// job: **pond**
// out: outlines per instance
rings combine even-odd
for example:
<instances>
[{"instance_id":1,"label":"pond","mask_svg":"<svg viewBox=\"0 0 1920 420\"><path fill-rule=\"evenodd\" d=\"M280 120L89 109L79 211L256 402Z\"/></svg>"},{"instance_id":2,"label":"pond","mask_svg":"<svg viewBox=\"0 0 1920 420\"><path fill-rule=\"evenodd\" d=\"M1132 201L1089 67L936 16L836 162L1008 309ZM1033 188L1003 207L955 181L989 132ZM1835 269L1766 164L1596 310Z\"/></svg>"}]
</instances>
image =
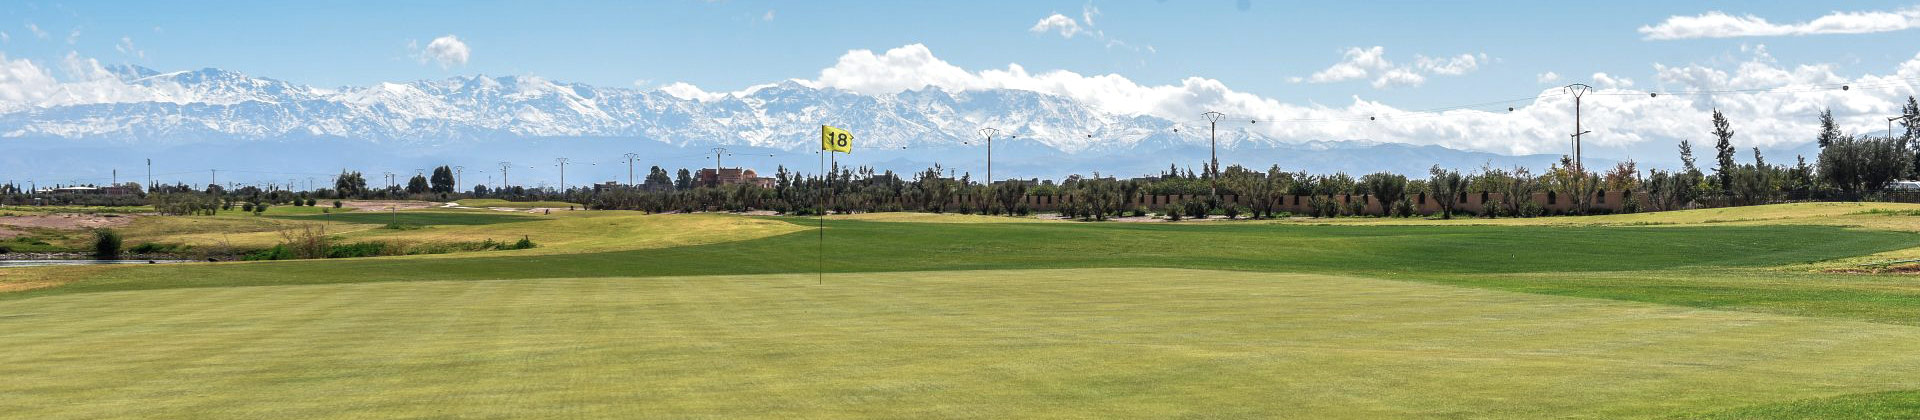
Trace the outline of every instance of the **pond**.
<instances>
[{"instance_id":1,"label":"pond","mask_svg":"<svg viewBox=\"0 0 1920 420\"><path fill-rule=\"evenodd\" d=\"M194 262L191 260L146 260L142 259L112 260L14 260L0 259L0 268L17 267L48 266L81 265L135 264L154 264L175 263Z\"/></svg>"}]
</instances>

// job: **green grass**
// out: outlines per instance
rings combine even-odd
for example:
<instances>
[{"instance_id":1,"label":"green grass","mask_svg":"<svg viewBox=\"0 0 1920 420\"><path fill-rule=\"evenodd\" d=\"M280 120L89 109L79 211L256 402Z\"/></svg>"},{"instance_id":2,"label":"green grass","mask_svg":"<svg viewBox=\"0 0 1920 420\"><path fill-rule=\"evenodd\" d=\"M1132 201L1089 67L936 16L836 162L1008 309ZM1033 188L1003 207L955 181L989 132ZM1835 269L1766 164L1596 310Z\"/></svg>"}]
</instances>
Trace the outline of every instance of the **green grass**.
<instances>
[{"instance_id":1,"label":"green grass","mask_svg":"<svg viewBox=\"0 0 1920 420\"><path fill-rule=\"evenodd\" d=\"M832 272L1046 268L1162 267L1284 272L1341 273L1446 280L1445 274L1547 273L1674 269L1692 267L1752 267L1844 257L1920 245L1920 235L1812 226L1624 227L1461 226L1306 226L1267 224L1121 224L1031 223L1020 224L898 223L830 220L825 244L838 257L817 262L815 233L803 231L758 240L647 250L544 256L537 260L506 258L454 258L429 261L370 260L285 262L265 264L140 267L37 294L166 288L385 281L748 274L811 272L818 266Z\"/></svg>"},{"instance_id":2,"label":"green grass","mask_svg":"<svg viewBox=\"0 0 1920 420\"><path fill-rule=\"evenodd\" d=\"M1452 221L1302 223L996 223L996 218L883 215L829 219L824 244L834 258L817 260L815 219L588 212L536 216L478 211L413 211L429 229L385 231L391 213L354 213L352 240L449 241L530 237L542 247L521 251L316 261L0 270L0 292L0 307L0 378L0 404L31 418L160 417L1475 417L1913 418L1920 396L1920 283L1907 276L1820 273L1812 270L1842 261L1915 252L1920 240L1903 219L1859 212L1879 206L1793 205L1650 216L1579 218L1474 224ZM310 220L316 216L249 217L200 226L258 229L244 222ZM815 286L814 269L830 272Z\"/></svg>"},{"instance_id":3,"label":"green grass","mask_svg":"<svg viewBox=\"0 0 1920 420\"><path fill-rule=\"evenodd\" d=\"M1847 418L1878 419L1908 419L1920 417L1920 390L1901 390L1847 395L1777 403L1771 403L1739 408L1676 416L1677 419L1816 419Z\"/></svg>"},{"instance_id":4,"label":"green grass","mask_svg":"<svg viewBox=\"0 0 1920 420\"><path fill-rule=\"evenodd\" d=\"M8 416L24 418L649 417L973 417L1622 418L1720 409L1913 387L1920 373L1920 328L1501 292L1340 276L1151 269L836 274L819 286L811 275L463 281L171 290L57 296L0 305L0 391Z\"/></svg>"},{"instance_id":5,"label":"green grass","mask_svg":"<svg viewBox=\"0 0 1920 420\"><path fill-rule=\"evenodd\" d=\"M521 222L539 220L537 216L502 212L442 211L416 211L398 212L359 212L322 215L318 214L281 216L272 216L280 219L319 223L328 222L384 225L394 223L403 225L428 226L450 225L455 226L469 226Z\"/></svg>"}]
</instances>

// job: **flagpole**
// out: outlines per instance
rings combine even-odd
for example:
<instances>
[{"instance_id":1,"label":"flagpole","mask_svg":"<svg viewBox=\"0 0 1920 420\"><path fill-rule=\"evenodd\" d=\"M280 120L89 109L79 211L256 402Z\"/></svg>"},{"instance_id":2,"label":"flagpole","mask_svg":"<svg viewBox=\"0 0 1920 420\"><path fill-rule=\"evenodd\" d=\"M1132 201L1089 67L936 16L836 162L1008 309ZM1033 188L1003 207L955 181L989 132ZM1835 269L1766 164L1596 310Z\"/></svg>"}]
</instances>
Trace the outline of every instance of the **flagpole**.
<instances>
[{"instance_id":1,"label":"flagpole","mask_svg":"<svg viewBox=\"0 0 1920 420\"><path fill-rule=\"evenodd\" d=\"M819 237L817 252L817 271L818 275L817 284L824 285L824 227L825 213L827 208L826 197L824 193L821 197L821 205L819 216L819 224L817 229ZM825 162L828 151L823 148L820 152L820 172L823 176L823 186L831 179L824 177L826 169Z\"/></svg>"}]
</instances>

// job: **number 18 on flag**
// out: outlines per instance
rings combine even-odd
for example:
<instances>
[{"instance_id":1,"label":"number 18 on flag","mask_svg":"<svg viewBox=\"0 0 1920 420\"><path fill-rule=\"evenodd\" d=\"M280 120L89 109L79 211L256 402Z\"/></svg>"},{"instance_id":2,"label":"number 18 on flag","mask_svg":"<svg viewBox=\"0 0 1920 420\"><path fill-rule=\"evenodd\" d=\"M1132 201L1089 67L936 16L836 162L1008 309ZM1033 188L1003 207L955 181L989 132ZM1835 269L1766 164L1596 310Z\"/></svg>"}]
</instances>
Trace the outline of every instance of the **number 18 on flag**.
<instances>
[{"instance_id":1,"label":"number 18 on flag","mask_svg":"<svg viewBox=\"0 0 1920 420\"><path fill-rule=\"evenodd\" d=\"M851 153L851 141L853 137L849 131L842 129L825 125L821 125L821 132L822 150L827 150L847 153Z\"/></svg>"}]
</instances>

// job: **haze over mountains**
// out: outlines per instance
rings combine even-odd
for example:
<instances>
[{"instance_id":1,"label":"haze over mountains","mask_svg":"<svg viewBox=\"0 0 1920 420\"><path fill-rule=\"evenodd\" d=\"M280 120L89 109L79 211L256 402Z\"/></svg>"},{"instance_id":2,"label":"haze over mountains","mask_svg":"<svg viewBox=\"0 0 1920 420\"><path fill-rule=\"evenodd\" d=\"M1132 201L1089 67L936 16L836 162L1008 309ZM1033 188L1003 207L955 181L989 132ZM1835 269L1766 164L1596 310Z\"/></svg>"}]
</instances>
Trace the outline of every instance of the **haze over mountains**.
<instances>
[{"instance_id":1,"label":"haze over mountains","mask_svg":"<svg viewBox=\"0 0 1920 420\"><path fill-rule=\"evenodd\" d=\"M1071 173L1138 176L1166 169L1170 164L1197 168L1208 156L1206 126L1151 117L1109 114L1068 98L1024 90L997 89L951 92L935 88L871 95L786 81L727 94L685 98L663 91L563 83L532 76L477 76L337 88L322 88L217 69L161 73L144 67L108 67L119 84L112 90L68 92L72 100L42 106L0 103L0 143L17 152L0 158L11 174L44 174L43 183L104 183L108 172L119 168L122 180L136 180L145 158L156 159L156 172L171 175L191 169L193 175L158 178L163 182L207 183L200 171L223 168L235 178L278 182L337 173L340 168L401 173L441 164L497 169L496 161L514 161L513 183L558 182L554 157L570 157L568 184L626 179L624 153L640 153L639 164L672 168L712 166L712 147L728 148L723 164L770 172L779 164L804 172L815 171L818 126L823 123L849 128L859 136L854 155L841 157L841 163L913 172L937 164L984 177L986 153L975 130L994 126L1003 133L993 144L995 177L1060 177ZM1263 122L1229 121L1218 130L1222 162L1263 168L1275 163L1288 170L1422 173L1433 164L1472 170L1483 165L1544 167L1558 155L1515 156L1349 139L1301 142L1280 141L1248 128ZM466 184L486 182L474 175Z\"/></svg>"}]
</instances>

